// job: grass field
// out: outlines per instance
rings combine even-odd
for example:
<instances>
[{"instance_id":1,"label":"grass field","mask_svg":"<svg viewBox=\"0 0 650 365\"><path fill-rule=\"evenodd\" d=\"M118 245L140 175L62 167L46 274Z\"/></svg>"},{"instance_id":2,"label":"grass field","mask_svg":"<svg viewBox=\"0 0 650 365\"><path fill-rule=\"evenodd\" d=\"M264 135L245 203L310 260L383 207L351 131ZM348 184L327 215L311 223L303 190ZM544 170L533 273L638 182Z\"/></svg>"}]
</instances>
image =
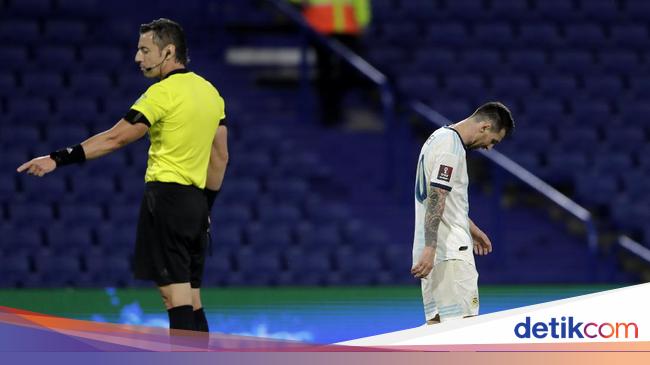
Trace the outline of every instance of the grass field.
<instances>
[{"instance_id":1,"label":"grass field","mask_svg":"<svg viewBox=\"0 0 650 365\"><path fill-rule=\"evenodd\" d=\"M299 340L318 343L331 343L415 327L424 323L419 288L415 285L395 287L275 288L207 288L203 290L203 300L212 331L236 334ZM78 319L167 327L167 319L156 289L0 289L0 305ZM555 286L484 286L480 288L482 314L611 289L617 287L604 285L584 286L559 285Z\"/></svg>"}]
</instances>

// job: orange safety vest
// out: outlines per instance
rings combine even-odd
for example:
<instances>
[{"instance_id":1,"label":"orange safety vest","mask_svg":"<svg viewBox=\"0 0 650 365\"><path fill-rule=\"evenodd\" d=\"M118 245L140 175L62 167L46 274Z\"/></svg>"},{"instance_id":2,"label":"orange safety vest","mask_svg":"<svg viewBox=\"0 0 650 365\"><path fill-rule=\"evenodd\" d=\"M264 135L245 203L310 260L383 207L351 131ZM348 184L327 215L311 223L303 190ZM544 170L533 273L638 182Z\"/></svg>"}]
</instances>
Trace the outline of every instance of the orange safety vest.
<instances>
[{"instance_id":1,"label":"orange safety vest","mask_svg":"<svg viewBox=\"0 0 650 365\"><path fill-rule=\"evenodd\" d=\"M324 34L361 34L363 24L360 24L357 12L352 0L308 0L306 5L303 10L303 15L309 24L318 32Z\"/></svg>"}]
</instances>

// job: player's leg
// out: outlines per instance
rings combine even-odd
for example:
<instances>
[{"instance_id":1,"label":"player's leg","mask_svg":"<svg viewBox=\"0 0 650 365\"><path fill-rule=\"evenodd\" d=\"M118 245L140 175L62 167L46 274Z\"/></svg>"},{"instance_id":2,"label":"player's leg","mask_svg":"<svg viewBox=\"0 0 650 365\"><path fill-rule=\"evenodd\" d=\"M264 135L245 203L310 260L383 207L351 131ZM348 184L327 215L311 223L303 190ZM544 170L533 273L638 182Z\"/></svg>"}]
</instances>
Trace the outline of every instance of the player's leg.
<instances>
[{"instance_id":1,"label":"player's leg","mask_svg":"<svg viewBox=\"0 0 650 365\"><path fill-rule=\"evenodd\" d=\"M473 265L461 260L450 260L441 262L438 266L438 273L442 279L434 291L434 297L438 304L438 308L441 322L473 316L478 314L478 296L477 281L478 275Z\"/></svg>"},{"instance_id":2,"label":"player's leg","mask_svg":"<svg viewBox=\"0 0 650 365\"><path fill-rule=\"evenodd\" d=\"M436 285L434 273L435 266L426 277L421 279L421 286L422 294L425 316L426 324L429 325L436 324L440 322L437 305L434 296L434 289Z\"/></svg>"}]
</instances>

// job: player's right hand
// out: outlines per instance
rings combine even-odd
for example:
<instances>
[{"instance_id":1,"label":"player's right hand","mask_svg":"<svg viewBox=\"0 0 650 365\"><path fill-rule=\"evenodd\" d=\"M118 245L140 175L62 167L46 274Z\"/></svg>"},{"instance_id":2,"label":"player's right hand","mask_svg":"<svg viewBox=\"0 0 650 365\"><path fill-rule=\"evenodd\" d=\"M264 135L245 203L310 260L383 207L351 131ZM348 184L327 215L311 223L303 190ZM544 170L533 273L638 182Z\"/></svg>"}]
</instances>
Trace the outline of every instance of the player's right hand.
<instances>
[{"instance_id":1,"label":"player's right hand","mask_svg":"<svg viewBox=\"0 0 650 365\"><path fill-rule=\"evenodd\" d=\"M435 250L431 247L425 247L422 252L417 264L411 269L411 273L417 278L421 279L426 277L432 269L435 255Z\"/></svg>"},{"instance_id":2,"label":"player's right hand","mask_svg":"<svg viewBox=\"0 0 650 365\"><path fill-rule=\"evenodd\" d=\"M27 171L28 174L34 175L40 177L55 170L57 166L56 162L49 156L42 156L33 159L23 164L17 168L17 172L22 172Z\"/></svg>"}]
</instances>

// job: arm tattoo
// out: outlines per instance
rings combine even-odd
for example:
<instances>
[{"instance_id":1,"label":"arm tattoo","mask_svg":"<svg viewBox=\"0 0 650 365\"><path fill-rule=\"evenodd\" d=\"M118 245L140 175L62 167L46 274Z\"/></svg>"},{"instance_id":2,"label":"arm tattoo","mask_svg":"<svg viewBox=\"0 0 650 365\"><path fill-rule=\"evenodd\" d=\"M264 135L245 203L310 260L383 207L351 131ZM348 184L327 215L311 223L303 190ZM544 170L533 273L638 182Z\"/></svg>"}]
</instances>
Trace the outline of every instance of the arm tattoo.
<instances>
[{"instance_id":1,"label":"arm tattoo","mask_svg":"<svg viewBox=\"0 0 650 365\"><path fill-rule=\"evenodd\" d=\"M425 216L425 246L436 248L437 246L438 230L445 206L445 201L449 192L442 189L433 187L430 195L428 201Z\"/></svg>"}]
</instances>

